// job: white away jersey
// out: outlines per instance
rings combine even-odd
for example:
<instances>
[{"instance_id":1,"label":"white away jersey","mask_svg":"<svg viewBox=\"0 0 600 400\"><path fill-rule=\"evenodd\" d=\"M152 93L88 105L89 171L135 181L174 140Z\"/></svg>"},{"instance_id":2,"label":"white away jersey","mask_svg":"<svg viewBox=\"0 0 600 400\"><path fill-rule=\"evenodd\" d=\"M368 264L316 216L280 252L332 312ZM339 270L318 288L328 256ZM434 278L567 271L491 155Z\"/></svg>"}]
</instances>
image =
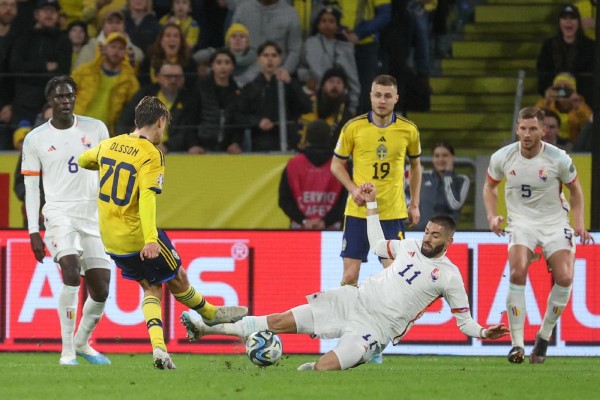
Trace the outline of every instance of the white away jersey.
<instances>
[{"instance_id":1,"label":"white away jersey","mask_svg":"<svg viewBox=\"0 0 600 400\"><path fill-rule=\"evenodd\" d=\"M366 309L370 311L386 335L396 344L405 335L415 322L436 299L443 296L451 308L453 313L469 313L468 299L459 270L445 255L439 258L430 259L424 256L420 251L422 240L406 239L401 241L397 240L387 240L388 254L377 254L383 257L392 258L397 257L389 267L370 277L359 286L359 295ZM470 315L466 318L471 320Z\"/></svg>"},{"instance_id":2,"label":"white away jersey","mask_svg":"<svg viewBox=\"0 0 600 400\"><path fill-rule=\"evenodd\" d=\"M570 157L562 150L550 144L542 142L542 148L539 154L529 160L521 155L519 141L499 149L492 155L487 173L489 178L498 183L506 176L505 193L509 224L568 224L569 205L562 192L562 184L572 183L577 177L576 169Z\"/></svg>"},{"instance_id":3,"label":"white away jersey","mask_svg":"<svg viewBox=\"0 0 600 400\"><path fill-rule=\"evenodd\" d=\"M78 157L82 152L95 146L101 141L109 137L108 131L104 123L96 119L76 115L73 126L67 130L56 129L49 121L31 131L26 137L23 145L22 160L22 174L31 176L42 175L46 204L43 210L47 209L60 212L75 213L74 217L93 218L97 219L97 208L96 204L99 185L97 171L92 171L81 168L78 164ZM92 208L84 206L83 202L91 202ZM90 209L94 215L89 215Z\"/></svg>"}]
</instances>

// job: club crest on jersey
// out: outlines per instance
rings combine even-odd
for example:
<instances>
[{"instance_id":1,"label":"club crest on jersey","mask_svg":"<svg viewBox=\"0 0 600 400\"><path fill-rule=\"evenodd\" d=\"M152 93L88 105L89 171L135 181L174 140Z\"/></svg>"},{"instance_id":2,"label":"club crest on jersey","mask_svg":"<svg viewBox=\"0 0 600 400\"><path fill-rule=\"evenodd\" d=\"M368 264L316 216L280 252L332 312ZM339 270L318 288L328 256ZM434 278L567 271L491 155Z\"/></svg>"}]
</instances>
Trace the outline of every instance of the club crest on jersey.
<instances>
[{"instance_id":1,"label":"club crest on jersey","mask_svg":"<svg viewBox=\"0 0 600 400\"><path fill-rule=\"evenodd\" d=\"M91 147L91 141L88 137L84 136L81 139L82 145L87 148L90 149Z\"/></svg>"},{"instance_id":2,"label":"club crest on jersey","mask_svg":"<svg viewBox=\"0 0 600 400\"><path fill-rule=\"evenodd\" d=\"M440 277L440 272L438 268L434 268L431 273L430 276L431 280L434 282L436 282Z\"/></svg>"},{"instance_id":3,"label":"club crest on jersey","mask_svg":"<svg viewBox=\"0 0 600 400\"><path fill-rule=\"evenodd\" d=\"M379 160L383 160L387 157L388 151L385 145L381 144L377 147L376 153L377 157Z\"/></svg>"},{"instance_id":4,"label":"club crest on jersey","mask_svg":"<svg viewBox=\"0 0 600 400\"><path fill-rule=\"evenodd\" d=\"M539 171L539 175L538 175L540 179L544 182L546 182L548 177L547 173L542 167Z\"/></svg>"}]
</instances>

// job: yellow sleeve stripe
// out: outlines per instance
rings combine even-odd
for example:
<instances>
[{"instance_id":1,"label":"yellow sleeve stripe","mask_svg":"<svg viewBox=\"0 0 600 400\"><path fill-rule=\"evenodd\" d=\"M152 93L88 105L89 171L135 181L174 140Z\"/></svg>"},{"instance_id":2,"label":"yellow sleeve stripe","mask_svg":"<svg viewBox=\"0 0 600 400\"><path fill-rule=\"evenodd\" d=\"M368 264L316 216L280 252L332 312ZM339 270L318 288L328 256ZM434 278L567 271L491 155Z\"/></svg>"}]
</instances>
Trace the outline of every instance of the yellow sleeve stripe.
<instances>
[{"instance_id":1,"label":"yellow sleeve stripe","mask_svg":"<svg viewBox=\"0 0 600 400\"><path fill-rule=\"evenodd\" d=\"M161 249L161 253L163 257L164 258L171 269L171 270L175 270L177 267L177 262L169 248L159 238L158 241L159 246L160 245Z\"/></svg>"}]
</instances>

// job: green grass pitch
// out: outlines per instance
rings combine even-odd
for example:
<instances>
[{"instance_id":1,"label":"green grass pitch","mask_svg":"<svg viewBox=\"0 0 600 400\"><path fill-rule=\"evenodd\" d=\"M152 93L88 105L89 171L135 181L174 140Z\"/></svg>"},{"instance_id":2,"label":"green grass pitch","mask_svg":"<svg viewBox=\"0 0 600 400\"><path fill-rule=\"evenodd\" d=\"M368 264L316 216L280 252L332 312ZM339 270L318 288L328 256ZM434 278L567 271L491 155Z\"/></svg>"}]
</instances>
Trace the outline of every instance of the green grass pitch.
<instances>
[{"instance_id":1,"label":"green grass pitch","mask_svg":"<svg viewBox=\"0 0 600 400\"><path fill-rule=\"evenodd\" d=\"M58 353L0 353L0 400L55 399L107 400L198 399L392 399L399 400L422 399L583 399L600 398L600 359L577 357L549 357L544 365L509 364L504 357L402 356L385 356L383 365L366 364L352 370L326 373L295 371L298 365L316 359L316 356L284 355L277 365L265 368L256 367L243 355L206 355L172 354L178 370L162 371L153 369L151 354L109 355L113 364L109 366L87 365L83 359L78 367L58 366Z\"/></svg>"}]
</instances>

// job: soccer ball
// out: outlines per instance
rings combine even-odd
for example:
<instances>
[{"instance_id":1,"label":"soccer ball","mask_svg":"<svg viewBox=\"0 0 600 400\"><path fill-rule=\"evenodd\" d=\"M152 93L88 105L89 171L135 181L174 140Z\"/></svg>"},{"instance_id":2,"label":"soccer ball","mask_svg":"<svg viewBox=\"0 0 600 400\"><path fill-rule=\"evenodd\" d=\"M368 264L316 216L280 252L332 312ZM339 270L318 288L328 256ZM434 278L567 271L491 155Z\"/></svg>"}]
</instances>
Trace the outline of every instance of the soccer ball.
<instances>
[{"instance_id":1,"label":"soccer ball","mask_svg":"<svg viewBox=\"0 0 600 400\"><path fill-rule=\"evenodd\" d=\"M263 331L255 332L248 337L246 343L246 353L249 359L255 364L262 367L271 366L278 362L282 355L282 343L280 337L272 331L266 330Z\"/></svg>"}]
</instances>

